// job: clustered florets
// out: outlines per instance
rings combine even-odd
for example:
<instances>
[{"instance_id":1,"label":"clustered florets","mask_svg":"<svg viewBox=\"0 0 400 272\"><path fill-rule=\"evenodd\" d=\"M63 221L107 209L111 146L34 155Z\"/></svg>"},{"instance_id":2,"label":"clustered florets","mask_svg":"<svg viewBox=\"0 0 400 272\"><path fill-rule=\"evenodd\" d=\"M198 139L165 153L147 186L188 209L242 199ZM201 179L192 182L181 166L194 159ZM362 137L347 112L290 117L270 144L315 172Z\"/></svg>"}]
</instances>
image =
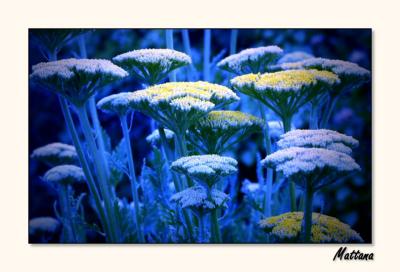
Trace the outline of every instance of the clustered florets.
<instances>
[{"instance_id":1,"label":"clustered florets","mask_svg":"<svg viewBox=\"0 0 400 272\"><path fill-rule=\"evenodd\" d=\"M316 243L344 243L363 242L361 236L356 232L350 228L350 226L341 222L336 218L317 213L312 213L311 242ZM301 223L303 216L303 212L290 212L262 220L259 224L261 228L273 237L278 242L294 242L298 240L300 236L301 227Z\"/></svg>"},{"instance_id":2,"label":"clustered florets","mask_svg":"<svg viewBox=\"0 0 400 272\"><path fill-rule=\"evenodd\" d=\"M37 64L32 67L33 72L31 73L30 78L44 85L53 91L60 94L66 98L72 103L76 105L81 106L95 93L96 89L106 84L125 77L129 74L126 71L107 60L97 59L72 59L66 59Z\"/></svg>"},{"instance_id":3,"label":"clustered florets","mask_svg":"<svg viewBox=\"0 0 400 272\"><path fill-rule=\"evenodd\" d=\"M74 146L62 143L51 143L44 146L38 148L33 151L30 158L41 161L50 165L69 164L78 162L78 156Z\"/></svg>"},{"instance_id":4,"label":"clustered florets","mask_svg":"<svg viewBox=\"0 0 400 272\"><path fill-rule=\"evenodd\" d=\"M221 207L225 208L227 207L226 202L229 201L229 196L223 192L215 189L211 189L210 193L208 194L206 189L202 186L196 185L198 186L191 187L184 190L175 194L171 197L171 201L178 203L182 208L195 208L205 210L210 210Z\"/></svg>"},{"instance_id":5,"label":"clustered florets","mask_svg":"<svg viewBox=\"0 0 400 272\"><path fill-rule=\"evenodd\" d=\"M335 131L325 129L309 130L299 130L301 129L291 131L281 136L281 139L277 143L278 147L282 149L292 147L310 147L323 148L340 152L345 153L350 155L352 153L352 149L358 147L358 141L352 137L340 133Z\"/></svg>"},{"instance_id":6,"label":"clustered florets","mask_svg":"<svg viewBox=\"0 0 400 272\"><path fill-rule=\"evenodd\" d=\"M267 69L269 64L274 63L279 57L283 52L283 50L277 46L273 45L274 46L269 46L254 48L245 49L240 52L236 54L231 55L220 61L217 65L220 68L232 72L236 74L241 74L258 71L259 70Z\"/></svg>"},{"instance_id":7,"label":"clustered florets","mask_svg":"<svg viewBox=\"0 0 400 272\"><path fill-rule=\"evenodd\" d=\"M311 174L315 171L327 169L331 170L333 172L349 172L360 169L359 165L348 155L344 153L320 148L313 148L292 147L280 150L268 156L260 162L267 167L272 167L281 172L287 177L290 177L294 175L307 175Z\"/></svg>"},{"instance_id":8,"label":"clustered florets","mask_svg":"<svg viewBox=\"0 0 400 272\"><path fill-rule=\"evenodd\" d=\"M49 170L44 174L43 179L47 182L54 184L68 185L77 182L83 182L86 180L83 171L80 167L73 165L60 165L54 167Z\"/></svg>"},{"instance_id":9,"label":"clustered florets","mask_svg":"<svg viewBox=\"0 0 400 272\"><path fill-rule=\"evenodd\" d=\"M219 129L226 130L231 128L235 129L244 128L251 128L262 129L264 125L263 120L252 115L237 111L211 111L207 116L203 118L196 124L199 129L207 128L214 129Z\"/></svg>"}]
</instances>

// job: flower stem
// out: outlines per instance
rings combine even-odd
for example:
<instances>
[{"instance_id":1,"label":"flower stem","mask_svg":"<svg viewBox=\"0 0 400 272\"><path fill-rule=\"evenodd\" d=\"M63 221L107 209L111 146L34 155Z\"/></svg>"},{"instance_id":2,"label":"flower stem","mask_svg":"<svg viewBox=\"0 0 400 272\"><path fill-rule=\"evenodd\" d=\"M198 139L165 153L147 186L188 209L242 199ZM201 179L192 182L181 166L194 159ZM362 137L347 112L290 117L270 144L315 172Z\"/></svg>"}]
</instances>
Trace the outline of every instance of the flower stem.
<instances>
[{"instance_id":1,"label":"flower stem","mask_svg":"<svg viewBox=\"0 0 400 272\"><path fill-rule=\"evenodd\" d=\"M238 31L237 29L233 29L231 30L230 43L230 55L235 54L236 52L237 41L238 35Z\"/></svg>"},{"instance_id":2,"label":"flower stem","mask_svg":"<svg viewBox=\"0 0 400 272\"><path fill-rule=\"evenodd\" d=\"M322 128L327 128L329 120L333 112L333 110L336 106L337 103L339 99L339 95L335 95L337 96L330 97L329 101L327 107L326 105L327 110L325 110L324 114L323 114L320 126Z\"/></svg>"},{"instance_id":3,"label":"flower stem","mask_svg":"<svg viewBox=\"0 0 400 272\"><path fill-rule=\"evenodd\" d=\"M126 145L126 150L128 157L128 164L130 175L131 186L132 196L134 203L134 209L135 223L137 232L138 240L141 244L145 242L143 232L141 225L139 206L139 201L137 189L137 182L136 178L135 169L132 153L132 151L129 134L126 115L121 115L120 118L121 125L123 133L124 140Z\"/></svg>"},{"instance_id":4,"label":"flower stem","mask_svg":"<svg viewBox=\"0 0 400 272\"><path fill-rule=\"evenodd\" d=\"M213 230L213 242L216 243L220 243L222 242L221 237L221 235L218 220L218 209L216 208L211 211L211 223Z\"/></svg>"},{"instance_id":5,"label":"flower stem","mask_svg":"<svg viewBox=\"0 0 400 272\"><path fill-rule=\"evenodd\" d=\"M70 243L75 243L79 241L77 241L77 237L73 224L73 220L71 211L70 207L70 203L69 199L68 190L67 186L63 185L60 185L58 189L59 200L60 202L60 206L63 218L63 226L66 231L67 235L67 237L66 241Z\"/></svg>"},{"instance_id":6,"label":"flower stem","mask_svg":"<svg viewBox=\"0 0 400 272\"><path fill-rule=\"evenodd\" d=\"M295 184L293 180L289 179L290 200L291 212L295 212L297 210L296 203L296 199ZM286 133L290 131L291 129L291 124L292 116L286 116L282 118L282 120L284 128L284 132Z\"/></svg>"},{"instance_id":7,"label":"flower stem","mask_svg":"<svg viewBox=\"0 0 400 272\"><path fill-rule=\"evenodd\" d=\"M307 181L305 192L304 191L305 197L305 204L303 218L302 222L301 231L302 241L306 243L309 243L311 239L311 235L312 217L313 197L313 190L312 185L310 181Z\"/></svg>"},{"instance_id":8,"label":"flower stem","mask_svg":"<svg viewBox=\"0 0 400 272\"><path fill-rule=\"evenodd\" d=\"M173 34L173 30L171 29L167 29L166 32L166 44L168 49L174 49ZM175 82L176 80L176 71L171 71L169 75L169 77L171 82Z\"/></svg>"},{"instance_id":9,"label":"flower stem","mask_svg":"<svg viewBox=\"0 0 400 272\"><path fill-rule=\"evenodd\" d=\"M93 158L95 170L99 178L99 182L100 188L103 198L105 208L109 223L110 223L110 232L113 236L109 238L111 242L117 242L118 240L116 219L114 215L112 194L111 193L110 183L108 181L105 171L105 167L101 156L96 146L96 143L94 139L89 121L86 110L85 105L77 107L77 111L80 122L82 129L84 135L90 152Z\"/></svg>"},{"instance_id":10,"label":"flower stem","mask_svg":"<svg viewBox=\"0 0 400 272\"><path fill-rule=\"evenodd\" d=\"M312 102L311 104L310 121L309 128L312 129L318 129L318 104L316 102Z\"/></svg>"},{"instance_id":11,"label":"flower stem","mask_svg":"<svg viewBox=\"0 0 400 272\"><path fill-rule=\"evenodd\" d=\"M210 79L210 68L211 48L211 30L209 29L205 29L204 32L204 46L203 51L204 49L203 66L203 77L204 81L209 81Z\"/></svg>"},{"instance_id":12,"label":"flower stem","mask_svg":"<svg viewBox=\"0 0 400 272\"><path fill-rule=\"evenodd\" d=\"M67 129L71 137L77 153L79 158L80 164L81 165L86 178L86 182L89 188L89 190L95 202L96 210L100 217L100 221L108 237L112 237L110 230L109 223L106 219L105 213L101 203L101 198L95 182L91 173L88 162L82 148L71 114L67 101L62 96L58 96L63 115L65 120Z\"/></svg>"}]
</instances>

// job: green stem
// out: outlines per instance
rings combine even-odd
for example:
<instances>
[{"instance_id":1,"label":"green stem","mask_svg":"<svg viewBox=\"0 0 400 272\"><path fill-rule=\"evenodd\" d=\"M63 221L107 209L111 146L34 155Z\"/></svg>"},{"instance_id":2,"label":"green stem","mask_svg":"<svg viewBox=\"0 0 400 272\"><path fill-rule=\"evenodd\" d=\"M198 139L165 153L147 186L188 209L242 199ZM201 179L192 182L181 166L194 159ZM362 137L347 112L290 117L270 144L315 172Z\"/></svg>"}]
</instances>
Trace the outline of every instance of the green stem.
<instances>
[{"instance_id":1,"label":"green stem","mask_svg":"<svg viewBox=\"0 0 400 272\"><path fill-rule=\"evenodd\" d=\"M218 220L218 209L216 208L211 211L211 223L213 230L213 242L216 243L220 243L222 242L221 237L221 235Z\"/></svg>"},{"instance_id":2,"label":"green stem","mask_svg":"<svg viewBox=\"0 0 400 272\"><path fill-rule=\"evenodd\" d=\"M178 157L180 158L186 156L187 156L188 152L187 151L186 142L185 131L187 130L184 130L184 132L178 132L180 131L175 132L176 139L176 143L175 143L178 153ZM187 177L187 183L189 187L195 186L194 185L194 183L190 177Z\"/></svg>"},{"instance_id":3,"label":"green stem","mask_svg":"<svg viewBox=\"0 0 400 272\"><path fill-rule=\"evenodd\" d=\"M309 128L312 129L318 129L318 104L315 102L311 102L311 108L310 117Z\"/></svg>"},{"instance_id":4,"label":"green stem","mask_svg":"<svg viewBox=\"0 0 400 272\"><path fill-rule=\"evenodd\" d=\"M297 211L296 202L295 184L293 180L289 179L290 200L291 210L291 212L293 212ZM284 128L284 132L286 133L290 131L291 130L291 126L292 116L286 116L282 118L282 120Z\"/></svg>"},{"instance_id":5,"label":"green stem","mask_svg":"<svg viewBox=\"0 0 400 272\"><path fill-rule=\"evenodd\" d=\"M320 128L327 128L329 120L337 103L339 99L339 95L334 96L330 97L328 104L324 113L321 121Z\"/></svg>"},{"instance_id":6,"label":"green stem","mask_svg":"<svg viewBox=\"0 0 400 272\"><path fill-rule=\"evenodd\" d=\"M66 123L67 130L68 130L77 153L82 168L86 178L86 182L88 186L90 192L95 202L96 210L100 217L100 221L103 227L106 234L111 237L110 227L108 222L103 208L101 202L101 198L95 182L91 173L88 162L82 148L72 117L68 104L65 98L58 96L63 115Z\"/></svg>"},{"instance_id":7,"label":"green stem","mask_svg":"<svg viewBox=\"0 0 400 272\"><path fill-rule=\"evenodd\" d=\"M84 106L77 107L77 111L80 122L82 129L84 135L90 152L93 158L95 170L99 178L99 182L101 194L102 194L105 208L109 223L110 223L110 233L113 235L109 238L111 242L117 242L118 240L116 219L114 215L112 194L110 188L110 183L108 182L103 161L98 149L97 149L95 140L91 131L91 127L89 121L86 110Z\"/></svg>"},{"instance_id":8,"label":"green stem","mask_svg":"<svg viewBox=\"0 0 400 272\"><path fill-rule=\"evenodd\" d=\"M304 191L305 197L305 205L302 223L301 231L302 241L306 243L309 243L311 239L311 235L312 217L313 197L313 192L312 183L309 181L307 181L305 192Z\"/></svg>"},{"instance_id":9,"label":"green stem","mask_svg":"<svg viewBox=\"0 0 400 272\"><path fill-rule=\"evenodd\" d=\"M204 50L203 59L203 75L204 81L209 81L210 79L210 68L211 48L211 30L209 29L205 29L204 32L204 45L203 52Z\"/></svg>"},{"instance_id":10,"label":"green stem","mask_svg":"<svg viewBox=\"0 0 400 272\"><path fill-rule=\"evenodd\" d=\"M62 211L64 222L67 223L63 226L66 231L68 237L67 238L67 242L74 243L79 242L77 241L77 237L73 224L72 213L70 208L70 204L68 190L67 186L63 185L60 185L58 189L59 198L61 211Z\"/></svg>"},{"instance_id":11,"label":"green stem","mask_svg":"<svg viewBox=\"0 0 400 272\"><path fill-rule=\"evenodd\" d=\"M127 124L127 120L126 115L122 115L120 118L121 125L123 133L124 140L126 145L126 150L128 157L128 164L130 175L131 186L132 196L134 203L134 210L135 222L137 233L139 243L144 243L145 241L141 224L139 206L139 199L137 189L137 183L133 158L132 154L132 150L130 140L129 132Z\"/></svg>"},{"instance_id":12,"label":"green stem","mask_svg":"<svg viewBox=\"0 0 400 272\"><path fill-rule=\"evenodd\" d=\"M105 146L104 141L103 134L103 130L99 121L98 115L97 113L96 104L94 96L93 96L88 100L89 105L89 109L90 115L96 135L96 140L100 155L102 156L103 164L105 165L105 169L107 177L109 177L109 171L108 162L105 156L106 154Z\"/></svg>"},{"instance_id":13,"label":"green stem","mask_svg":"<svg viewBox=\"0 0 400 272\"><path fill-rule=\"evenodd\" d=\"M205 228L204 219L204 215L205 214L201 213L199 215L199 235L198 240L200 243L204 243L206 238L205 235Z\"/></svg>"},{"instance_id":14,"label":"green stem","mask_svg":"<svg viewBox=\"0 0 400 272\"><path fill-rule=\"evenodd\" d=\"M173 30L171 29L167 30L166 31L166 42L167 48L172 49L174 49L173 34ZM171 71L169 75L170 80L171 82L175 82L176 80L176 71Z\"/></svg>"}]
</instances>

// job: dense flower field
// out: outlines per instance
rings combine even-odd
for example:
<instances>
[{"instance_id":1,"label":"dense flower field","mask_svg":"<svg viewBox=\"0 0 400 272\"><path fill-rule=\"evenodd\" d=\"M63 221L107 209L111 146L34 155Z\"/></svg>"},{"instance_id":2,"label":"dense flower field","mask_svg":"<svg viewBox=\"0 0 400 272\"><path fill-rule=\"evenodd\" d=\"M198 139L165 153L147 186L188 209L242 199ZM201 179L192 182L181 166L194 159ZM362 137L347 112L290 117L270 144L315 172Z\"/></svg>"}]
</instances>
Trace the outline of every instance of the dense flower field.
<instances>
[{"instance_id":1,"label":"dense flower field","mask_svg":"<svg viewBox=\"0 0 400 272\"><path fill-rule=\"evenodd\" d=\"M78 29L31 29L30 34L30 204L29 235L31 243L358 243L371 242L371 72L363 66L370 67L370 32L362 30L335 31L307 30L88 30Z\"/></svg>"}]
</instances>

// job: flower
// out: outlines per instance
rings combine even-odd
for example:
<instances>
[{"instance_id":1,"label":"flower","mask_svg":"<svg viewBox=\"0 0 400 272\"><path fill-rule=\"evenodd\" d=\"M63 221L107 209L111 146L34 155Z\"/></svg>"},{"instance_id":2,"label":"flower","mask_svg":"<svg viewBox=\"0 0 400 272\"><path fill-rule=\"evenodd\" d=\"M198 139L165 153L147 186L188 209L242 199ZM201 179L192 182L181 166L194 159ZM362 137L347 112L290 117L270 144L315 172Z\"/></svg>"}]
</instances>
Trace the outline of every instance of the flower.
<instances>
[{"instance_id":1,"label":"flower","mask_svg":"<svg viewBox=\"0 0 400 272\"><path fill-rule=\"evenodd\" d=\"M318 179L314 180L313 188L319 189L323 184L319 184L323 181L322 177L336 176L334 174L344 173L348 173L353 171L360 170L360 166L348 155L344 153L326 149L316 148L290 147L290 148L279 150L269 155L263 160L261 162L263 166L274 168L288 178L295 176L294 180L301 186L303 186L304 178L312 177L314 175L318 176Z\"/></svg>"},{"instance_id":2,"label":"flower","mask_svg":"<svg viewBox=\"0 0 400 272\"><path fill-rule=\"evenodd\" d=\"M143 112L173 131L185 131L193 122L207 113L216 107L224 105L239 100L239 98L233 91L226 87L219 85L200 81L198 82L175 82L158 85L134 92L130 97L130 107L136 110Z\"/></svg>"},{"instance_id":3,"label":"flower","mask_svg":"<svg viewBox=\"0 0 400 272\"><path fill-rule=\"evenodd\" d=\"M363 240L359 234L348 225L339 221L339 220L333 217L317 213L312 213L311 242L316 243L362 243ZM259 226L267 233L271 235L276 242L295 242L300 238L301 224L303 216L303 212L291 212L267 218L260 221Z\"/></svg>"},{"instance_id":4,"label":"flower","mask_svg":"<svg viewBox=\"0 0 400 272\"><path fill-rule=\"evenodd\" d=\"M146 141L149 143L154 144L160 141L159 129L155 129L151 134L146 137ZM174 132L168 129L164 129L165 135L167 140L173 139L174 135Z\"/></svg>"},{"instance_id":5,"label":"flower","mask_svg":"<svg viewBox=\"0 0 400 272\"><path fill-rule=\"evenodd\" d=\"M102 99L97 103L97 107L106 112L117 113L115 114L121 115L125 115L130 109L129 105L130 101L130 96L133 94L129 92L121 92L123 93L113 94Z\"/></svg>"},{"instance_id":6,"label":"flower","mask_svg":"<svg viewBox=\"0 0 400 272\"><path fill-rule=\"evenodd\" d=\"M170 199L170 200L179 204L183 208L191 208L198 211L207 212L214 209L222 207L227 208L226 202L230 199L228 195L221 191L212 188L208 194L207 190L202 186L196 185L174 194Z\"/></svg>"},{"instance_id":7,"label":"flower","mask_svg":"<svg viewBox=\"0 0 400 272\"><path fill-rule=\"evenodd\" d=\"M220 61L217 65L220 68L239 75L242 74L264 72L267 70L270 65L274 64L281 54L282 54L283 50L277 46L273 45L274 46L269 46L254 48L245 49L238 53L229 56Z\"/></svg>"},{"instance_id":8,"label":"flower","mask_svg":"<svg viewBox=\"0 0 400 272\"><path fill-rule=\"evenodd\" d=\"M335 151L345 153L349 155L352 153L352 149L358 146L359 142L355 139L353 137L342 134L335 131L325 129L309 130L299 130L301 129L291 131L281 136L281 140L278 141L277 144L281 149L292 147L311 147L324 148Z\"/></svg>"},{"instance_id":9,"label":"flower","mask_svg":"<svg viewBox=\"0 0 400 272\"><path fill-rule=\"evenodd\" d=\"M191 64L191 58L186 54L170 49L140 49L121 54L113 58L113 61L127 70L134 76L143 82L152 85L157 84L166 77L168 73L182 66Z\"/></svg>"},{"instance_id":10,"label":"flower","mask_svg":"<svg viewBox=\"0 0 400 272\"><path fill-rule=\"evenodd\" d=\"M299 108L316 97L324 93L325 90L328 90L340 82L339 78L333 73L327 71L309 70L290 70L277 72L261 74L250 74L237 77L230 81L235 90L241 92L259 100L266 105L282 118L288 118L298 111Z\"/></svg>"},{"instance_id":11,"label":"flower","mask_svg":"<svg viewBox=\"0 0 400 272\"><path fill-rule=\"evenodd\" d=\"M54 218L50 217L38 217L30 220L29 221L29 233L30 235L34 235L40 233L56 233L60 226L60 222Z\"/></svg>"},{"instance_id":12,"label":"flower","mask_svg":"<svg viewBox=\"0 0 400 272\"><path fill-rule=\"evenodd\" d=\"M192 134L193 142L198 145L200 142L205 148L205 153L210 154L219 154L228 148L231 139L238 135L239 138L237 142L247 137L253 133L261 130L264 126L263 120L249 114L243 113L239 111L212 111L191 126L190 131Z\"/></svg>"},{"instance_id":13,"label":"flower","mask_svg":"<svg viewBox=\"0 0 400 272\"><path fill-rule=\"evenodd\" d=\"M74 146L62 143L55 142L57 143L51 143L36 149L32 152L31 157L32 158L53 166L63 164L72 164L78 162L78 156Z\"/></svg>"},{"instance_id":14,"label":"flower","mask_svg":"<svg viewBox=\"0 0 400 272\"><path fill-rule=\"evenodd\" d=\"M53 167L44 174L43 179L47 182L54 184L66 185L78 182L78 183L83 182L86 180L82 169L81 168L74 165L61 165Z\"/></svg>"},{"instance_id":15,"label":"flower","mask_svg":"<svg viewBox=\"0 0 400 272\"><path fill-rule=\"evenodd\" d=\"M101 59L66 59L36 64L32 68L33 71L30 76L31 79L39 83L44 85L54 92L58 93L65 97L72 103L76 105L81 106L85 103L87 99L93 95L97 89L111 82L122 78L128 75L128 73L119 67L111 63L110 61Z\"/></svg>"},{"instance_id":16,"label":"flower","mask_svg":"<svg viewBox=\"0 0 400 272\"><path fill-rule=\"evenodd\" d=\"M220 177L224 177L233 174L237 172L237 161L233 158L216 155L195 155L183 157L175 161L171 165L171 169L179 173L185 174L210 187L217 182Z\"/></svg>"},{"instance_id":17,"label":"flower","mask_svg":"<svg viewBox=\"0 0 400 272\"><path fill-rule=\"evenodd\" d=\"M280 67L282 70L301 69L311 69L324 70L332 72L339 76L341 80L340 89L353 88L362 84L370 79L371 75L370 71L354 63L346 61L321 58L310 58L305 60L293 63L282 64Z\"/></svg>"}]
</instances>

